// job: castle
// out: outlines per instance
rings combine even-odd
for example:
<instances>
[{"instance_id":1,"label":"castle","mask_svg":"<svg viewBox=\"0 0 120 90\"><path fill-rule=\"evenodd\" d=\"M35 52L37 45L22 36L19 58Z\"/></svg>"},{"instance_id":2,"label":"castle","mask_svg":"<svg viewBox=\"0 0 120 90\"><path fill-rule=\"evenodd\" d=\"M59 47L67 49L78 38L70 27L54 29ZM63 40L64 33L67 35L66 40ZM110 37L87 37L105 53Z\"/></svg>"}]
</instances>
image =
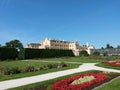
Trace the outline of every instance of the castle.
<instances>
[{"instance_id":1,"label":"castle","mask_svg":"<svg viewBox=\"0 0 120 90\"><path fill-rule=\"evenodd\" d=\"M73 42L61 40L51 39L46 38L46 39L39 43L31 43L26 45L26 48L43 49L61 49L68 50L72 50L75 56L79 56L79 52L83 50L87 51L89 55L90 54L91 54L90 50L95 48L93 47L95 46L91 46L87 43L86 45L81 46L80 47L79 42L75 41Z\"/></svg>"}]
</instances>

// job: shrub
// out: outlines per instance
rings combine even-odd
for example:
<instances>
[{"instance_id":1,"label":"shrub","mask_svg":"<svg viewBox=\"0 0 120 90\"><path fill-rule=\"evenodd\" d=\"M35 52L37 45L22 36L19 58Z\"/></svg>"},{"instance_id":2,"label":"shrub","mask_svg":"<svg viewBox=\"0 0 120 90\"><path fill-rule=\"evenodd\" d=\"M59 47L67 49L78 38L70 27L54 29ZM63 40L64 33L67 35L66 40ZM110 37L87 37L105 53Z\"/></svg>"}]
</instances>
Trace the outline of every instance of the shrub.
<instances>
[{"instance_id":1,"label":"shrub","mask_svg":"<svg viewBox=\"0 0 120 90\"><path fill-rule=\"evenodd\" d=\"M4 67L3 71L4 73L4 75L10 75L11 73L11 68L7 67Z\"/></svg>"},{"instance_id":2,"label":"shrub","mask_svg":"<svg viewBox=\"0 0 120 90\"><path fill-rule=\"evenodd\" d=\"M39 69L39 70L43 70L44 68L42 65Z\"/></svg>"},{"instance_id":3,"label":"shrub","mask_svg":"<svg viewBox=\"0 0 120 90\"><path fill-rule=\"evenodd\" d=\"M8 67L4 67L3 71L4 73L4 75L17 74L21 73L21 70L17 67L11 67L13 68Z\"/></svg>"},{"instance_id":4,"label":"shrub","mask_svg":"<svg viewBox=\"0 0 120 90\"><path fill-rule=\"evenodd\" d=\"M64 67L68 67L66 66L68 65L63 62L61 62L61 66Z\"/></svg>"},{"instance_id":5,"label":"shrub","mask_svg":"<svg viewBox=\"0 0 120 90\"><path fill-rule=\"evenodd\" d=\"M46 58L59 57L73 57L74 55L72 51L73 50L66 50L52 49L35 49L25 48L26 49L22 49L20 52L18 56L19 56L19 59L27 59L40 58Z\"/></svg>"},{"instance_id":6,"label":"shrub","mask_svg":"<svg viewBox=\"0 0 120 90\"><path fill-rule=\"evenodd\" d=\"M62 68L62 64L57 64L57 68Z\"/></svg>"},{"instance_id":7,"label":"shrub","mask_svg":"<svg viewBox=\"0 0 120 90\"><path fill-rule=\"evenodd\" d=\"M99 55L100 56L96 55L91 55L90 54L89 59L100 59L103 58Z\"/></svg>"},{"instance_id":8,"label":"shrub","mask_svg":"<svg viewBox=\"0 0 120 90\"><path fill-rule=\"evenodd\" d=\"M35 70L34 66L32 66L28 65L25 69L26 72L31 72L35 71Z\"/></svg>"},{"instance_id":9,"label":"shrub","mask_svg":"<svg viewBox=\"0 0 120 90\"><path fill-rule=\"evenodd\" d=\"M25 56L25 50L24 49L20 49L19 53L18 54L18 59L20 60L24 60L25 58L24 54Z\"/></svg>"},{"instance_id":10,"label":"shrub","mask_svg":"<svg viewBox=\"0 0 120 90\"><path fill-rule=\"evenodd\" d=\"M57 68L59 66L57 64L53 64L53 68Z\"/></svg>"},{"instance_id":11,"label":"shrub","mask_svg":"<svg viewBox=\"0 0 120 90\"><path fill-rule=\"evenodd\" d=\"M3 71L3 67L0 67L0 75Z\"/></svg>"},{"instance_id":12,"label":"shrub","mask_svg":"<svg viewBox=\"0 0 120 90\"><path fill-rule=\"evenodd\" d=\"M84 50L80 51L80 56L89 56L88 52Z\"/></svg>"},{"instance_id":13,"label":"shrub","mask_svg":"<svg viewBox=\"0 0 120 90\"><path fill-rule=\"evenodd\" d=\"M47 65L45 65L44 64L43 69L47 70L45 69L49 69Z\"/></svg>"},{"instance_id":14,"label":"shrub","mask_svg":"<svg viewBox=\"0 0 120 90\"><path fill-rule=\"evenodd\" d=\"M12 74L16 74L21 73L21 70L17 67L12 67L10 73Z\"/></svg>"},{"instance_id":15,"label":"shrub","mask_svg":"<svg viewBox=\"0 0 120 90\"><path fill-rule=\"evenodd\" d=\"M53 67L52 63L51 65L50 63L48 66L47 64L48 69L52 69Z\"/></svg>"},{"instance_id":16,"label":"shrub","mask_svg":"<svg viewBox=\"0 0 120 90\"><path fill-rule=\"evenodd\" d=\"M98 52L94 52L93 55L98 55L99 57L100 53Z\"/></svg>"},{"instance_id":17,"label":"shrub","mask_svg":"<svg viewBox=\"0 0 120 90\"><path fill-rule=\"evenodd\" d=\"M17 51L15 48L12 48L0 47L0 60L15 60L17 57L18 52Z\"/></svg>"},{"instance_id":18,"label":"shrub","mask_svg":"<svg viewBox=\"0 0 120 90\"><path fill-rule=\"evenodd\" d=\"M57 64L53 64L45 65L40 67L39 70L48 69L57 68L68 67L66 66L68 65L63 62Z\"/></svg>"}]
</instances>

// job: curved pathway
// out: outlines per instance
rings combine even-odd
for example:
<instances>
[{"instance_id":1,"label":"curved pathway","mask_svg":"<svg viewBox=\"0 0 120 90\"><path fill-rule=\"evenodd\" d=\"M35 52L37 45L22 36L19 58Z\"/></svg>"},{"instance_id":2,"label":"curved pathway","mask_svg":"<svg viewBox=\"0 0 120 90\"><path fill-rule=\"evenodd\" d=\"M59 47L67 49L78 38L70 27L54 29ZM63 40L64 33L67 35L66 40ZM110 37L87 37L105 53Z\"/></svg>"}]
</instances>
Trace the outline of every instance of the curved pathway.
<instances>
[{"instance_id":1,"label":"curved pathway","mask_svg":"<svg viewBox=\"0 0 120 90\"><path fill-rule=\"evenodd\" d=\"M3 81L0 82L0 90L4 90L7 89L21 86L34 83L40 82L52 79L63 76L75 73L82 72L90 70L97 70L104 71L115 72L120 73L120 70L109 69L101 67L95 66L96 63L83 63L82 66L81 64L79 68L78 68L66 70L55 72L45 74L34 76L22 78L9 80Z\"/></svg>"}]
</instances>

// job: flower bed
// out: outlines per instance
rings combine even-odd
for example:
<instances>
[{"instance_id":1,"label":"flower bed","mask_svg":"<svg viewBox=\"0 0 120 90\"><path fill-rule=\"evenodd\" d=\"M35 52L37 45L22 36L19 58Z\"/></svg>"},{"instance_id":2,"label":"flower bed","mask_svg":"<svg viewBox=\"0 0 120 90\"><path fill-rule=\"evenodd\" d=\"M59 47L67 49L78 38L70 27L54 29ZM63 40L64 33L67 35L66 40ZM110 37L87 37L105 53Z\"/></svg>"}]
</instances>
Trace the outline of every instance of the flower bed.
<instances>
[{"instance_id":1,"label":"flower bed","mask_svg":"<svg viewBox=\"0 0 120 90\"><path fill-rule=\"evenodd\" d=\"M66 65L63 61L62 63L52 64L42 66L38 68L34 68L36 67L29 65L25 67L27 68L22 69L17 68L19 67L6 67L0 68L0 73L4 73L4 75L17 74L24 72L33 72L42 70L46 70L50 69L59 68L67 67L67 63Z\"/></svg>"},{"instance_id":2,"label":"flower bed","mask_svg":"<svg viewBox=\"0 0 120 90\"><path fill-rule=\"evenodd\" d=\"M116 66L120 67L120 62L116 61L112 62L105 61L101 63L107 64L112 66Z\"/></svg>"},{"instance_id":3,"label":"flower bed","mask_svg":"<svg viewBox=\"0 0 120 90\"><path fill-rule=\"evenodd\" d=\"M73 76L69 78L59 81L54 83L52 87L52 90L84 90L91 86L91 85L98 84L108 79L109 78L105 75L101 73L88 73L86 74L82 74L75 76ZM76 81L80 79L80 78L84 78L83 79L82 83L78 82L80 81L76 82L74 81ZM90 80L86 80L84 79L87 75L89 78ZM91 79L90 78L91 76L93 78ZM76 84L71 84L74 83Z\"/></svg>"}]
</instances>

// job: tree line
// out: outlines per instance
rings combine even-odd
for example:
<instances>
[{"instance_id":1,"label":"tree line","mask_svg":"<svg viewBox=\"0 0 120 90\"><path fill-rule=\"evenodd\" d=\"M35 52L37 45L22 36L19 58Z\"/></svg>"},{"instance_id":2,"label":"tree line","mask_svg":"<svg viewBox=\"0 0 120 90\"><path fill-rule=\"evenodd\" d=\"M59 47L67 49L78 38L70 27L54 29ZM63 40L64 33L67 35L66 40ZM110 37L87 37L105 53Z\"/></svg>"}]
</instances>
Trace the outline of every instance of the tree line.
<instances>
[{"instance_id":1,"label":"tree line","mask_svg":"<svg viewBox=\"0 0 120 90\"><path fill-rule=\"evenodd\" d=\"M120 48L120 45L117 45L117 47L113 47L112 45L108 44L106 44L106 47L101 47L101 49L105 49L114 48Z\"/></svg>"}]
</instances>

